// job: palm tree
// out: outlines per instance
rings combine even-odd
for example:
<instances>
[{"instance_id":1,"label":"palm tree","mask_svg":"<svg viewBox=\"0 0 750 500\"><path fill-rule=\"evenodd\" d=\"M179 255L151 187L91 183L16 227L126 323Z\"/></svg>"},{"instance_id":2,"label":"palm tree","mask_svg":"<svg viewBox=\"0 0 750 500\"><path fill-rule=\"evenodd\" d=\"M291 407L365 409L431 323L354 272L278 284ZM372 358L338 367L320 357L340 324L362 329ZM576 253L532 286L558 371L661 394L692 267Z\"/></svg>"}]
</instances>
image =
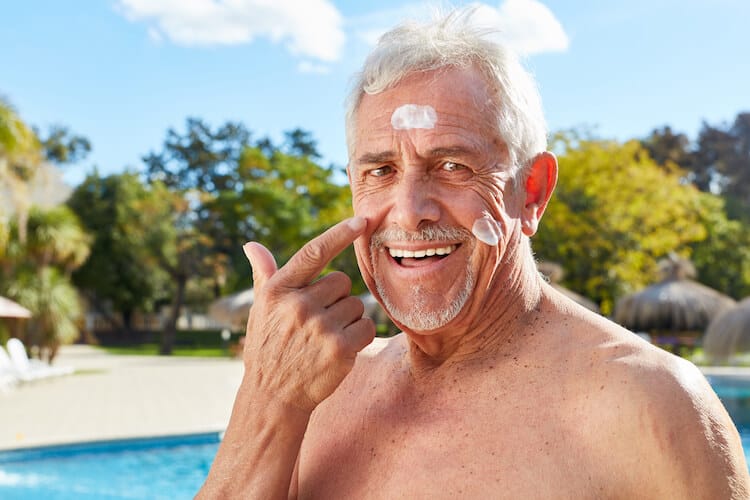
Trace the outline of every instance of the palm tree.
<instances>
[{"instance_id":1,"label":"palm tree","mask_svg":"<svg viewBox=\"0 0 750 500\"><path fill-rule=\"evenodd\" d=\"M39 345L41 350L40 356L52 363L60 345L73 343L79 337L79 326L84 314L77 291L66 277L56 268L47 266L37 270L26 268L21 271L9 288L8 292L12 297L31 311L33 315L29 321L26 345Z\"/></svg>"},{"instance_id":2,"label":"palm tree","mask_svg":"<svg viewBox=\"0 0 750 500\"><path fill-rule=\"evenodd\" d=\"M26 344L39 346L49 361L53 359L60 345L74 342L79 334L79 325L83 318L81 303L77 292L71 283L70 274L84 263L89 254L91 239L84 231L77 217L68 207L60 206L46 210L32 208L29 214L26 242L21 242L19 223L15 218L11 223L10 235L7 253L4 262L2 292L32 311L33 315L27 326Z\"/></svg>"}]
</instances>

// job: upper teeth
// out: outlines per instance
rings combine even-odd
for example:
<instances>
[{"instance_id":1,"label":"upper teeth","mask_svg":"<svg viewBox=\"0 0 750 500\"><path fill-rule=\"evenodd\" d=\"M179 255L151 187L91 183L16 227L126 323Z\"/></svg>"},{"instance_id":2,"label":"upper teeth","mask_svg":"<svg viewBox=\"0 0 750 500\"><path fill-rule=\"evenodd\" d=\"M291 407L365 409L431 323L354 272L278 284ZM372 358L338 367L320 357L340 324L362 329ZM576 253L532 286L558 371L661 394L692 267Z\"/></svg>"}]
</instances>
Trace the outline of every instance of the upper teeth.
<instances>
[{"instance_id":1,"label":"upper teeth","mask_svg":"<svg viewBox=\"0 0 750 500\"><path fill-rule=\"evenodd\" d=\"M436 255L448 255L457 247L454 245L450 245L445 247L432 248L414 251L402 249L390 248L388 249L391 256L395 258L419 258Z\"/></svg>"}]
</instances>

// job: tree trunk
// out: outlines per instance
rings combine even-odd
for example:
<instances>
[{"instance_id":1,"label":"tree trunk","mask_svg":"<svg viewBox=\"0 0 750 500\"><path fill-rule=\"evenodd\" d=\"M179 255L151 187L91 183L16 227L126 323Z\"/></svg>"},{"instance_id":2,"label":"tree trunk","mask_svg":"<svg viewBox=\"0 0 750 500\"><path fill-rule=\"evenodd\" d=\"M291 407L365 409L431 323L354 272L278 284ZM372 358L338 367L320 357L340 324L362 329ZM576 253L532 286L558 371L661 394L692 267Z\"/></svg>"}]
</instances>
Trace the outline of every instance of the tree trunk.
<instances>
[{"instance_id":1,"label":"tree trunk","mask_svg":"<svg viewBox=\"0 0 750 500\"><path fill-rule=\"evenodd\" d=\"M162 338L160 352L161 355L171 355L176 337L176 325L184 299L186 284L187 280L187 276L182 275L177 277L177 286L171 312L167 323L162 332Z\"/></svg>"}]
</instances>

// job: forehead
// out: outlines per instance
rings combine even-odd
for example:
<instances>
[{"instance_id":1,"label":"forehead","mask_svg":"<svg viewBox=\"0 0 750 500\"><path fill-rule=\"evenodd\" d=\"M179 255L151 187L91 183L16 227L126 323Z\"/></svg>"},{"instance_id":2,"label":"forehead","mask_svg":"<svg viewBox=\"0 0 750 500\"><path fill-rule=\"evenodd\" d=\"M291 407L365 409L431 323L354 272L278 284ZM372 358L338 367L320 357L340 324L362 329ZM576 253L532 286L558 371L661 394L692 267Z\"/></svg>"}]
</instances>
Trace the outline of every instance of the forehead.
<instances>
[{"instance_id":1,"label":"forehead","mask_svg":"<svg viewBox=\"0 0 750 500\"><path fill-rule=\"evenodd\" d=\"M493 120L493 113L489 112L492 101L488 86L477 70L469 67L447 69L416 73L409 75L392 88L377 94L363 96L356 114L356 143L359 147L381 141L392 140L398 135L413 132L409 128L394 130L394 112L401 113L405 107L415 106L421 109L433 109L435 114L434 127L418 127L421 135L430 138L449 136L461 136L494 135L496 127Z\"/></svg>"}]
</instances>

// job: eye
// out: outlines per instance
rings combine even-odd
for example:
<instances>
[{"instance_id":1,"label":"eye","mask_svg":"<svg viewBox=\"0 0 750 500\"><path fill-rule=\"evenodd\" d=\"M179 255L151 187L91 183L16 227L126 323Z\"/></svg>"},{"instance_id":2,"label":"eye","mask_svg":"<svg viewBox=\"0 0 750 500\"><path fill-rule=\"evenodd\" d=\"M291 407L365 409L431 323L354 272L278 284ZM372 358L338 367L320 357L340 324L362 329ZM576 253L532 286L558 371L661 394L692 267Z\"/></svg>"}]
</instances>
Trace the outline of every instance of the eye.
<instances>
[{"instance_id":1,"label":"eye","mask_svg":"<svg viewBox=\"0 0 750 500\"><path fill-rule=\"evenodd\" d=\"M453 172L467 169L468 168L464 165L455 162L449 161L445 161L442 166L443 170L450 172Z\"/></svg>"},{"instance_id":2,"label":"eye","mask_svg":"<svg viewBox=\"0 0 750 500\"><path fill-rule=\"evenodd\" d=\"M374 177L382 177L387 175L393 172L393 168L389 165L385 165L368 171L367 174Z\"/></svg>"}]
</instances>

